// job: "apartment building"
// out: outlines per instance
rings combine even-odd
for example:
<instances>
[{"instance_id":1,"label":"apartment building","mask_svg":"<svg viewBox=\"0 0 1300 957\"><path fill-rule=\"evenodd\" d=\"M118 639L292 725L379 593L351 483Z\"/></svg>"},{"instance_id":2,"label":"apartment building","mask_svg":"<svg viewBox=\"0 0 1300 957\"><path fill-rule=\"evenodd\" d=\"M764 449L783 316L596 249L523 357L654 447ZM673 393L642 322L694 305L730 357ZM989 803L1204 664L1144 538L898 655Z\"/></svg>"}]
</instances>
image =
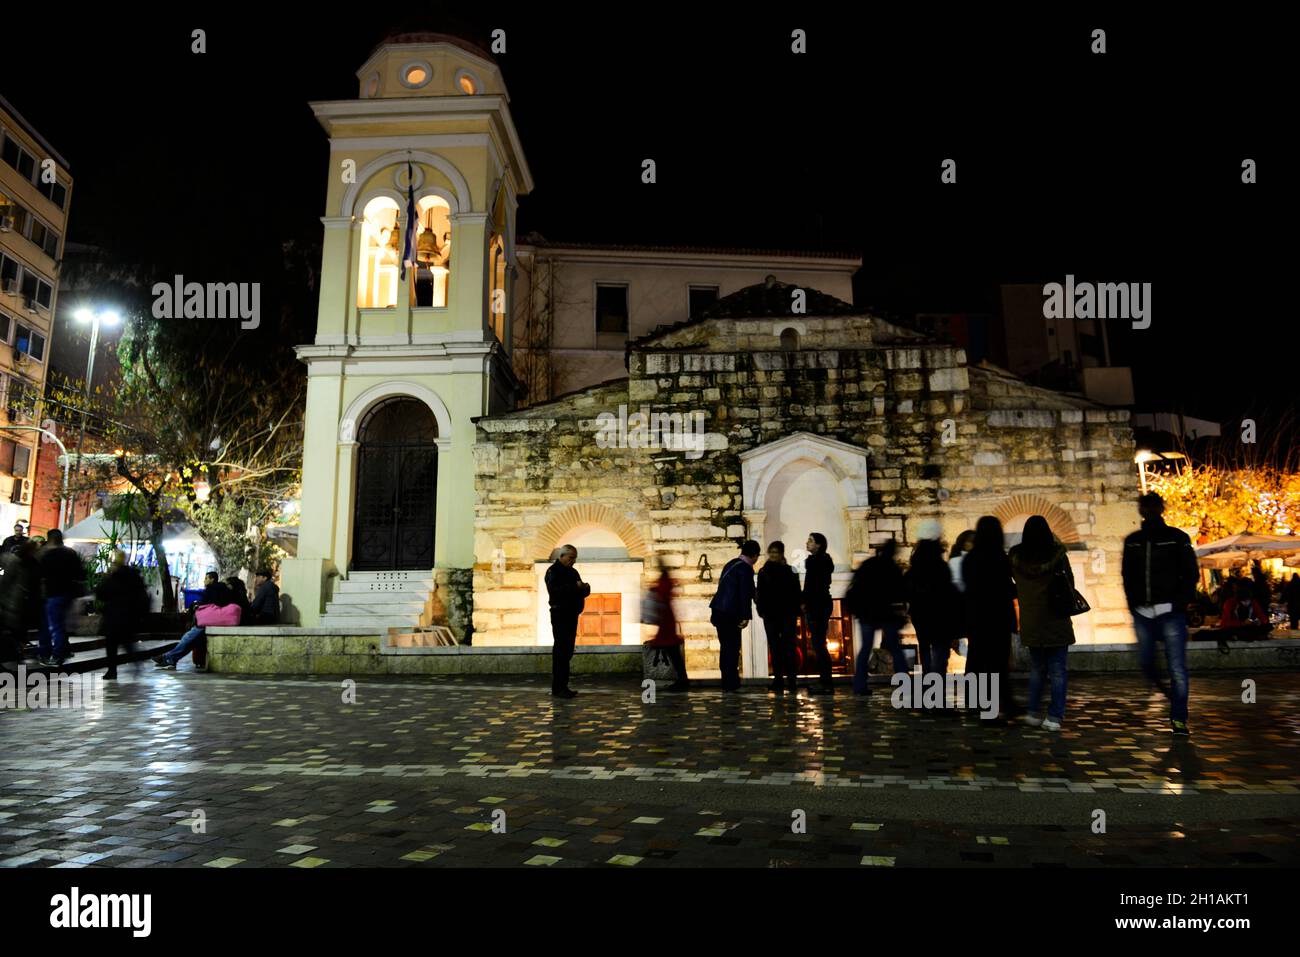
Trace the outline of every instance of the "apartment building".
<instances>
[{"instance_id":1,"label":"apartment building","mask_svg":"<svg viewBox=\"0 0 1300 957\"><path fill-rule=\"evenodd\" d=\"M7 100L0 96L0 529L9 530L16 521L30 521L36 454L41 442L41 402L47 372L51 324L57 302L59 266L62 257L72 185L67 162Z\"/></svg>"}]
</instances>

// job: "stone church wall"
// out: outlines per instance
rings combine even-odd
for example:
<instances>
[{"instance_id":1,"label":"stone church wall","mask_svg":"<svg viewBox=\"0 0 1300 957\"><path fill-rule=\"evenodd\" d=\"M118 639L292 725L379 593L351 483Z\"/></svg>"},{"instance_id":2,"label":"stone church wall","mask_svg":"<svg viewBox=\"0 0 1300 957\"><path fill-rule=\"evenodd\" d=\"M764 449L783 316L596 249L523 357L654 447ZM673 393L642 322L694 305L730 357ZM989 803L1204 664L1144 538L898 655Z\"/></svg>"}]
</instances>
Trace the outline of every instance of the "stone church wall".
<instances>
[{"instance_id":1,"label":"stone church wall","mask_svg":"<svg viewBox=\"0 0 1300 957\"><path fill-rule=\"evenodd\" d=\"M939 517L949 541L983 514L995 513L1014 524L1024 507L1047 513L1058 536L1071 545L1081 587L1097 610L1081 640L1129 640L1118 581L1120 540L1134 526L1135 479L1128 414L1091 407L1085 401L1034 388L1010 376L967 366L960 348L921 341L870 317L800 319L798 350L782 351L780 322L711 320L668 332L629 350L627 380L596 387L530 410L478 421L473 623L478 644L534 644L539 600L533 563L563 541L565 520L618 526L633 558L644 558L647 585L660 558L680 582L677 609L691 667L716 667L717 649L707 607L716 582L700 580L699 565L705 558L716 576L747 531L740 454L797 432L805 432L857 446L867 451L869 507L850 512L848 555L835 557L839 568L857 564L873 544L892 536L909 545L921 519ZM677 448L602 448L597 427L600 413L619 414L619 406L688 416L702 413L706 431L701 455Z\"/></svg>"}]
</instances>

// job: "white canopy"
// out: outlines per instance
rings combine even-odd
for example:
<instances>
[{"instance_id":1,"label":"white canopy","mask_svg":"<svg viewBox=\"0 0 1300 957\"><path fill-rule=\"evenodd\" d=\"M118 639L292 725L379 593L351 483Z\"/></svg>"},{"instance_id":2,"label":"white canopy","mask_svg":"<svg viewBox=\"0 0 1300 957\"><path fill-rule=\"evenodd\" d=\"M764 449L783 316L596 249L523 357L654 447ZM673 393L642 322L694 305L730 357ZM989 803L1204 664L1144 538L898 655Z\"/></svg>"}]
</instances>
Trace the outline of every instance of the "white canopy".
<instances>
[{"instance_id":1,"label":"white canopy","mask_svg":"<svg viewBox=\"0 0 1300 957\"><path fill-rule=\"evenodd\" d=\"M64 539L66 544L83 543L100 543L107 542L114 525L113 521L105 516L103 509L98 509L90 515L64 531ZM168 551L184 551L199 546L207 549L207 544L192 524L183 520L168 522L165 527L164 546ZM120 541L149 542L151 533L148 521L136 519L129 524L118 521L117 528Z\"/></svg>"},{"instance_id":2,"label":"white canopy","mask_svg":"<svg viewBox=\"0 0 1300 957\"><path fill-rule=\"evenodd\" d=\"M1300 552L1300 537L1293 534L1259 534L1243 533L1233 534L1226 538L1196 546L1196 554L1198 558L1235 552L1234 557L1239 560L1250 558L1276 558Z\"/></svg>"}]
</instances>

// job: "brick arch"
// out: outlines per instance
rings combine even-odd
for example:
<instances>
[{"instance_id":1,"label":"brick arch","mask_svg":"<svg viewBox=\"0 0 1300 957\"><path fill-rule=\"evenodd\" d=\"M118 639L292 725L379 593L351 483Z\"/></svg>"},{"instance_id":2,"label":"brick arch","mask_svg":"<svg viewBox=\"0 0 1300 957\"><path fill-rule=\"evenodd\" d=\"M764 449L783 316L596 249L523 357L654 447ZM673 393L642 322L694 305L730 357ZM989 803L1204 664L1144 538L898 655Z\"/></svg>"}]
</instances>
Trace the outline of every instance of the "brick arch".
<instances>
[{"instance_id":1,"label":"brick arch","mask_svg":"<svg viewBox=\"0 0 1300 957\"><path fill-rule=\"evenodd\" d=\"M649 552L644 537L632 522L609 506L591 503L585 503L567 508L550 520L540 531L538 537L538 554L549 556L553 550L563 544L562 538L578 526L593 524L605 526L619 536L627 547L629 556L636 558L648 558Z\"/></svg>"},{"instance_id":2,"label":"brick arch","mask_svg":"<svg viewBox=\"0 0 1300 957\"><path fill-rule=\"evenodd\" d=\"M992 512L1004 525L1020 515L1042 515L1047 521L1054 535L1064 544L1074 544L1082 541L1075 524L1064 510L1041 495L1033 494L1011 496Z\"/></svg>"}]
</instances>

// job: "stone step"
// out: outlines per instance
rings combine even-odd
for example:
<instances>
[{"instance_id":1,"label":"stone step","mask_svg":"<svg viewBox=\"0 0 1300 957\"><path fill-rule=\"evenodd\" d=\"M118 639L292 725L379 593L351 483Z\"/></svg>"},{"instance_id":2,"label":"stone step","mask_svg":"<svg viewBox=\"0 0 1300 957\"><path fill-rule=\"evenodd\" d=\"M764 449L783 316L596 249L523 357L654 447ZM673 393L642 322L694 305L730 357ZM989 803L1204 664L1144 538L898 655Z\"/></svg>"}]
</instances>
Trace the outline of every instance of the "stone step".
<instances>
[{"instance_id":1,"label":"stone step","mask_svg":"<svg viewBox=\"0 0 1300 957\"><path fill-rule=\"evenodd\" d=\"M403 571L353 571L348 573L346 580L360 582L427 581L433 581L433 575L431 570L405 570Z\"/></svg>"},{"instance_id":2,"label":"stone step","mask_svg":"<svg viewBox=\"0 0 1300 957\"><path fill-rule=\"evenodd\" d=\"M434 590L434 581L431 577L424 579L407 579L388 581L374 581L350 579L338 582L335 589L337 593L421 593L425 595Z\"/></svg>"},{"instance_id":3,"label":"stone step","mask_svg":"<svg viewBox=\"0 0 1300 957\"><path fill-rule=\"evenodd\" d=\"M417 619L424 610L423 601L411 602L386 601L380 596L375 596L371 599L364 601L337 601L327 602L325 614L409 616Z\"/></svg>"},{"instance_id":4,"label":"stone step","mask_svg":"<svg viewBox=\"0 0 1300 957\"><path fill-rule=\"evenodd\" d=\"M334 628L356 628L365 631L377 629L381 632L386 632L388 628L414 629L418 624L418 616L362 615L327 614L321 617L321 627Z\"/></svg>"},{"instance_id":5,"label":"stone step","mask_svg":"<svg viewBox=\"0 0 1300 957\"><path fill-rule=\"evenodd\" d=\"M22 662L29 673L57 671L61 673L84 673L107 670L107 656L100 639L99 644L87 646L70 640L69 646L75 656L67 661L62 667L55 669L45 668L29 657ZM119 665L126 663L150 659L172 649L177 644L176 640L142 640L135 643L131 652L124 654L119 651L118 658Z\"/></svg>"},{"instance_id":6,"label":"stone step","mask_svg":"<svg viewBox=\"0 0 1300 957\"><path fill-rule=\"evenodd\" d=\"M413 603L423 606L430 592L404 591L374 591L370 590L360 591L336 591L331 600L336 603L345 604L369 604L392 603L400 604Z\"/></svg>"}]
</instances>

